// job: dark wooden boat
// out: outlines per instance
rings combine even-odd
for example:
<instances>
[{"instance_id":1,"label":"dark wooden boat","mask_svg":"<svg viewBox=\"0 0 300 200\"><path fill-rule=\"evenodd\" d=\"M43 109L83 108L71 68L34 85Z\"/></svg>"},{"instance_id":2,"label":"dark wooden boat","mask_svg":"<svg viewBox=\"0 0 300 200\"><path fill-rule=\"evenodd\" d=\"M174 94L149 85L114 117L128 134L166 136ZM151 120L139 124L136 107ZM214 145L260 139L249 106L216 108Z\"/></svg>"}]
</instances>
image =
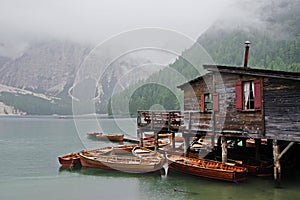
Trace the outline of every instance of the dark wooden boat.
<instances>
[{"instance_id":1,"label":"dark wooden boat","mask_svg":"<svg viewBox=\"0 0 300 200\"><path fill-rule=\"evenodd\" d=\"M150 149L154 150L155 148L155 141L153 140L144 140L144 144L143 146L149 149ZM158 146L159 148L164 147L170 144L168 141L160 141L159 139L158 144Z\"/></svg>"},{"instance_id":2,"label":"dark wooden boat","mask_svg":"<svg viewBox=\"0 0 300 200\"><path fill-rule=\"evenodd\" d=\"M249 174L256 176L272 176L273 174L273 163L270 161L261 161L263 160L258 161L249 159L244 161L240 160L238 160L228 159L228 162L233 163L237 166L239 166L247 168L248 175Z\"/></svg>"},{"instance_id":3,"label":"dark wooden boat","mask_svg":"<svg viewBox=\"0 0 300 200\"><path fill-rule=\"evenodd\" d=\"M103 133L95 132L90 132L86 134L88 135L87 136L92 139L96 138L96 135L102 134Z\"/></svg>"},{"instance_id":4,"label":"dark wooden boat","mask_svg":"<svg viewBox=\"0 0 300 200\"><path fill-rule=\"evenodd\" d=\"M171 133L160 133L159 135L158 133L158 138L169 138L171 135ZM145 138L155 138L155 135L152 133L144 133Z\"/></svg>"},{"instance_id":5,"label":"dark wooden boat","mask_svg":"<svg viewBox=\"0 0 300 200\"><path fill-rule=\"evenodd\" d=\"M221 162L202 159L190 158L182 156L172 155L167 155L167 159L169 164L169 168L180 172L197 176L214 179L227 181L234 182L238 182L246 180L246 174L247 170L246 168L233 165L227 164Z\"/></svg>"},{"instance_id":6,"label":"dark wooden boat","mask_svg":"<svg viewBox=\"0 0 300 200\"><path fill-rule=\"evenodd\" d=\"M117 142L123 142L124 134L101 134L94 136L97 138L95 139L102 140L107 140Z\"/></svg>"},{"instance_id":7,"label":"dark wooden boat","mask_svg":"<svg viewBox=\"0 0 300 200\"><path fill-rule=\"evenodd\" d=\"M107 140L117 142L123 142L124 136L124 134L106 134L98 132L90 132L92 133L87 133L87 134L90 139L99 140Z\"/></svg>"},{"instance_id":8,"label":"dark wooden boat","mask_svg":"<svg viewBox=\"0 0 300 200\"><path fill-rule=\"evenodd\" d=\"M71 168L73 167L77 167L81 166L79 154L77 153L71 153L66 155L60 156L58 158L59 162L62 166L63 167Z\"/></svg>"},{"instance_id":9,"label":"dark wooden boat","mask_svg":"<svg viewBox=\"0 0 300 200\"><path fill-rule=\"evenodd\" d=\"M165 159L157 157L141 158L134 156L133 154L129 155L97 155L92 152L86 151L79 153L81 165L84 167L98 168L106 170L116 170L125 172L136 173L145 173L158 171L163 168L164 160Z\"/></svg>"},{"instance_id":10,"label":"dark wooden boat","mask_svg":"<svg viewBox=\"0 0 300 200\"><path fill-rule=\"evenodd\" d=\"M58 157L59 163L63 166L61 167L66 167L70 168L75 167L80 167L81 165L79 153L78 152L76 153L72 153L61 156ZM102 155L107 154L113 150L113 148L111 147L106 147L102 148L99 148L91 150L89 151L98 155Z\"/></svg>"}]
</instances>

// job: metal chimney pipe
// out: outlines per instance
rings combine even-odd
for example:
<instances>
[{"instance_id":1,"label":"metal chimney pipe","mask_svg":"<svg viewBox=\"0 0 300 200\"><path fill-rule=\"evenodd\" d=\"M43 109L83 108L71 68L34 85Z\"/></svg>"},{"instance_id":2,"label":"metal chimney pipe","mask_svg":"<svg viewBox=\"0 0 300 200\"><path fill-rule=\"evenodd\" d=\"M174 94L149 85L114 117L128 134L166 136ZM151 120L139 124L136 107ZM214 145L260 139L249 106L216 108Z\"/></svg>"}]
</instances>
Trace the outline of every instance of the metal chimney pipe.
<instances>
[{"instance_id":1,"label":"metal chimney pipe","mask_svg":"<svg viewBox=\"0 0 300 200\"><path fill-rule=\"evenodd\" d=\"M250 41L245 41L245 45L244 60L244 68L247 68L248 66L248 59L249 53L250 43L251 45Z\"/></svg>"}]
</instances>

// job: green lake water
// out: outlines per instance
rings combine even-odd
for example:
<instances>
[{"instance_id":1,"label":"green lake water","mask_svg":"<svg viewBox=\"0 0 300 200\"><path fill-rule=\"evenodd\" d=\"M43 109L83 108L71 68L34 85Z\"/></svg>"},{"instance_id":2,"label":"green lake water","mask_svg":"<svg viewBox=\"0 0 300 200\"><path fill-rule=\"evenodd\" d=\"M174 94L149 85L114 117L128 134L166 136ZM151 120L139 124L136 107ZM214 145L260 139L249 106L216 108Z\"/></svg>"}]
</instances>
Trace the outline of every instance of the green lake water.
<instances>
[{"instance_id":1,"label":"green lake water","mask_svg":"<svg viewBox=\"0 0 300 200\"><path fill-rule=\"evenodd\" d=\"M172 172L167 177L158 173L146 174L129 174L121 172L90 169L65 170L60 168L57 156L68 153L101 146L107 146L112 144L89 140L86 136L86 132L99 130L99 126L105 132L125 132L136 136L135 119L115 119L101 118L97 120L90 118L75 119L69 118L60 119L56 117L0 117L0 200L22 200L26 199L35 200L67 200L120 199L151 199L155 200L160 199L207 199L230 200L234 199L257 200L290 200L300 199L300 171L296 170L283 175L282 188L275 188L271 177L248 177L247 181L237 184L213 180Z\"/></svg>"}]
</instances>

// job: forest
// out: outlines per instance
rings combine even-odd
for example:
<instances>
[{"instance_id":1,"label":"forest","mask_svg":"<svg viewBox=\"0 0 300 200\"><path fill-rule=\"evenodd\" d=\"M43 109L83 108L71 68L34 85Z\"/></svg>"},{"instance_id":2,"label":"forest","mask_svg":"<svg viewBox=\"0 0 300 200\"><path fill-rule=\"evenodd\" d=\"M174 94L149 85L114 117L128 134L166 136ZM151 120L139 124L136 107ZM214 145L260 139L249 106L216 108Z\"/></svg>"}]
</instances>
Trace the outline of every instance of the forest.
<instances>
[{"instance_id":1,"label":"forest","mask_svg":"<svg viewBox=\"0 0 300 200\"><path fill-rule=\"evenodd\" d=\"M252 30L251 33L238 30L230 31L216 29L213 27L204 33L197 41L207 52L214 62L204 64L214 64L232 66L243 66L244 43L246 40L251 41L249 60L249 67L272 70L296 72L300 72L300 34L296 34L292 37L282 38L274 38L267 35L263 34L258 30ZM141 81L137 84L126 89L122 92L113 96L110 101L108 113L112 115L119 114L125 114L129 111L130 115L134 115L139 110L159 109L174 110L180 109L180 104L183 94L179 89L174 89L179 85L183 83L170 74L170 68L175 70L184 76L186 80L192 80L200 75L198 71L184 58L199 56L194 51L194 45L181 54L183 55L178 57L175 62L159 72L152 75L146 80ZM173 89L167 89L160 84L153 83L164 83ZM153 108L152 106L157 104L162 106ZM201 60L198 65L202 65ZM130 96L127 94L134 94ZM150 82L153 84L148 84Z\"/></svg>"}]
</instances>

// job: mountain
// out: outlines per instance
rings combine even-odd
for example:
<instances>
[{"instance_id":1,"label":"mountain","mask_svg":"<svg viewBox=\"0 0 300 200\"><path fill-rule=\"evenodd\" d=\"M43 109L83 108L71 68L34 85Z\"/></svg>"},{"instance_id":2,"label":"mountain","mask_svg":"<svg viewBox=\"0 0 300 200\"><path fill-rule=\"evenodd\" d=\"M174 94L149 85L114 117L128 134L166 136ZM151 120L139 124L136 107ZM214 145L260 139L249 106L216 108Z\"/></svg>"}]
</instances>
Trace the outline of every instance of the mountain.
<instances>
[{"instance_id":1,"label":"mountain","mask_svg":"<svg viewBox=\"0 0 300 200\"><path fill-rule=\"evenodd\" d=\"M94 106L89 107L84 104L88 102L95 106L97 113L104 113L108 112L116 114L121 114L129 111L132 115L139 109L161 108L172 109L180 109L181 101L181 92L175 87L204 73L201 69L202 64L217 64L241 66L243 61L244 41L249 40L251 44L248 67L300 72L300 12L300 0L291 1L277 0L245 0L238 1L221 15L220 19L198 38L197 42L191 48L187 49L170 65L158 67L144 56L124 55L116 58L113 52L116 48L106 48L99 52L91 45L62 40L44 40L28 44L20 57L14 58L9 58L5 56L0 56L0 85L0 101L5 109L0 109L0 113L55 114L72 114L72 96L74 104L80 106L79 113L88 113L93 112ZM199 44L204 48L199 52ZM0 44L2 52L5 45ZM203 56L203 50L209 55ZM137 68L140 66L146 66L146 68ZM8 90L4 87L15 88ZM17 91L22 88L23 92ZM43 99L42 95L48 97Z\"/></svg>"},{"instance_id":2,"label":"mountain","mask_svg":"<svg viewBox=\"0 0 300 200\"><path fill-rule=\"evenodd\" d=\"M26 89L32 91L37 91L52 95L56 95L63 91L64 87L68 82L73 82L74 74L79 65L89 48L78 44L64 41L56 41L52 40L33 44L18 58L7 63L3 66L0 75L0 83L9 86Z\"/></svg>"},{"instance_id":3,"label":"mountain","mask_svg":"<svg viewBox=\"0 0 300 200\"><path fill-rule=\"evenodd\" d=\"M278 1L254 1L260 3L253 8L251 15L247 14L246 5L241 2L236 8L235 12L245 11L244 15L237 19L225 18L220 19L202 35L198 39L198 43L204 47L214 60L216 64L232 65L241 66L243 61L243 53L244 47L243 43L247 40L251 42L249 61L249 67L289 71L300 71L300 24L298 23L300 19L300 13L298 12L300 8L300 1L286 1L280 0Z\"/></svg>"},{"instance_id":4,"label":"mountain","mask_svg":"<svg viewBox=\"0 0 300 200\"><path fill-rule=\"evenodd\" d=\"M204 62L198 50L200 44L212 59L204 64L216 64L234 66L242 66L243 62L244 46L245 41L251 41L251 45L249 59L249 67L254 68L260 68L285 71L300 72L300 24L298 23L300 18L300 1L287 1L281 0L275 1L269 0L265 1L259 0L251 1L246 0L238 2L224 12L218 20L198 38L197 43L190 48L184 51L180 57L173 63L168 66L175 70L188 80L191 80L200 75L194 67L201 66ZM173 110L181 109L180 104L182 96L178 90L171 90L163 89L161 84L155 84L149 85L148 82L157 83L157 80L164 79L164 83L173 82L165 88L175 88L183 82L169 75L164 70L150 76L147 80L140 82L137 86L132 86L120 93L113 96L110 105L110 114L127 114L128 110L123 107L129 107L129 114L135 115L137 110L151 110L153 106ZM193 64L187 62L186 58L196 60ZM165 97L173 97L173 100L177 98L177 102Z\"/></svg>"},{"instance_id":5,"label":"mountain","mask_svg":"<svg viewBox=\"0 0 300 200\"><path fill-rule=\"evenodd\" d=\"M115 89L116 84L120 85L124 88L140 80L146 78L152 73L162 68L153 68L134 70L133 69L141 65L152 65L150 60L130 55L124 56L111 63L106 67L107 63L102 60L111 60L108 48L105 54L99 54L93 55L93 46L76 43L71 41L59 40L46 40L30 44L20 57L14 59L5 57L0 57L0 86L0 101L6 109L0 110L0 114L12 111L8 113L19 113L13 110L17 110L22 113L39 115L37 114L72 114L72 92L76 91L79 96L84 100L88 91L92 97L98 96L95 100L96 108L96 113L107 113L107 103L113 92L124 90L121 88ZM82 113L95 112L90 110L81 110ZM41 95L47 96L47 98L41 98ZM127 79L121 78L126 75ZM96 87L96 92L92 89ZM19 89L23 89L21 93ZM127 73L132 71L134 73ZM100 72L103 72L101 76Z\"/></svg>"}]
</instances>

